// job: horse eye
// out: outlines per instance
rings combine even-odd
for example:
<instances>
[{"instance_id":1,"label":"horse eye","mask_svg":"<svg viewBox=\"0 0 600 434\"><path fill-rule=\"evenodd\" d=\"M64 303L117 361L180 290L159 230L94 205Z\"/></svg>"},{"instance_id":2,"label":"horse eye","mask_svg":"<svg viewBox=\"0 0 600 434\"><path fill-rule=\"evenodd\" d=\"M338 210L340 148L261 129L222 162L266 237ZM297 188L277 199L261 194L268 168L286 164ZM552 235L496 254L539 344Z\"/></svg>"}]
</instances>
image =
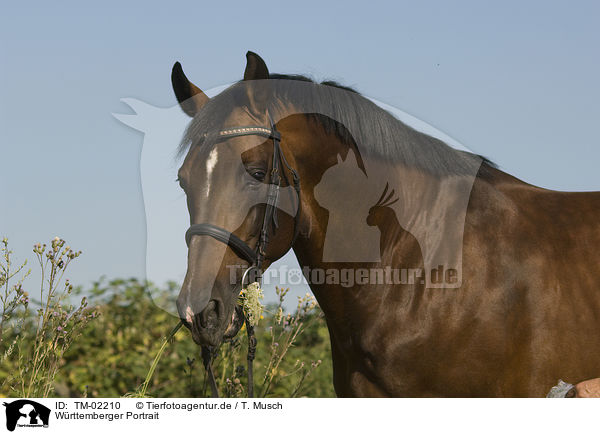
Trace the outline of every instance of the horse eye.
<instances>
[{"instance_id":1,"label":"horse eye","mask_svg":"<svg viewBox=\"0 0 600 434\"><path fill-rule=\"evenodd\" d=\"M250 175L255 179L262 182L265 179L266 173L264 170L259 169L255 169L250 171Z\"/></svg>"}]
</instances>

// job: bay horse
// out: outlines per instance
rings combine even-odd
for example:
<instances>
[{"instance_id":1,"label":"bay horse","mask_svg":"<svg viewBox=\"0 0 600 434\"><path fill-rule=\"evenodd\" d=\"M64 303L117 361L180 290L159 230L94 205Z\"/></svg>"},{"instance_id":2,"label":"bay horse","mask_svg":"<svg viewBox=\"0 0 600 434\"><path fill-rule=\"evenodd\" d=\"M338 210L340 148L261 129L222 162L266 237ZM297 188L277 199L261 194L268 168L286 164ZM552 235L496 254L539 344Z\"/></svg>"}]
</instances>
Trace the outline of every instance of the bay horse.
<instances>
[{"instance_id":1,"label":"bay horse","mask_svg":"<svg viewBox=\"0 0 600 434\"><path fill-rule=\"evenodd\" d=\"M530 185L500 170L485 158L449 147L442 141L410 128L357 92L333 82L317 83L303 76L272 74L258 55L248 51L243 79L211 99L186 78L179 62L172 69L172 86L183 111L193 118L179 147L180 154L186 156L177 176L185 192L193 231L188 233L188 268L177 303L178 313L197 344L214 347L239 330L241 322L235 306L244 267L259 256L262 271L292 248L324 313L330 335L336 395L343 397L543 397L559 378L574 384L600 374L600 273L596 253L600 240L600 192L556 192Z\"/></svg>"}]
</instances>

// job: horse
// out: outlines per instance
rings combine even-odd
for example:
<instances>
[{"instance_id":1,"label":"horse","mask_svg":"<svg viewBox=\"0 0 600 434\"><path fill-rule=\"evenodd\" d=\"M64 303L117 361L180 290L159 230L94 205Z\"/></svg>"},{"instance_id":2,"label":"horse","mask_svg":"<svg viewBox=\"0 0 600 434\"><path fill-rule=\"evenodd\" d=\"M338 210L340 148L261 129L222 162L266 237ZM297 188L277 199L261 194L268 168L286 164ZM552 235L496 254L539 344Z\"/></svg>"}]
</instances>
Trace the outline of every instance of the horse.
<instances>
[{"instance_id":1,"label":"horse","mask_svg":"<svg viewBox=\"0 0 600 434\"><path fill-rule=\"evenodd\" d=\"M304 76L270 73L263 58L248 51L243 79L211 99L186 78L179 62L172 68L172 85L180 106L192 119L178 149L183 159L177 178L186 195L191 227L188 236L188 268L177 302L178 314L197 344L211 348L237 333L242 323L236 304L246 266L257 265L262 272L292 248L325 317L331 341L335 393L340 397L543 397L559 378L573 384L598 376L600 365L600 271L595 253L600 242L600 192L556 192L528 184L506 173L481 156L452 148L442 141L409 127L356 91L331 81L318 83ZM333 255L324 253L328 232L336 234ZM359 253L367 239L370 246L362 257Z\"/></svg>"}]
</instances>

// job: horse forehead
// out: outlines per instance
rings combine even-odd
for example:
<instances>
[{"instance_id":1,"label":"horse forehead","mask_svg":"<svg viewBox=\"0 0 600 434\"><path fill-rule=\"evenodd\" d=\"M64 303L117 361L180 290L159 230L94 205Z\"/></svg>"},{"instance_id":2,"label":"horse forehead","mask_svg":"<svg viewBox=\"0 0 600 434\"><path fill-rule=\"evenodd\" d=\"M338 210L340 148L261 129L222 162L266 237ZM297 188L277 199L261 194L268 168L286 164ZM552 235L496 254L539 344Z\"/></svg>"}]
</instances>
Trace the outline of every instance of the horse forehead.
<instances>
[{"instance_id":1,"label":"horse forehead","mask_svg":"<svg viewBox=\"0 0 600 434\"><path fill-rule=\"evenodd\" d=\"M243 125L261 125L266 123L266 114L265 112L264 117L258 116L251 111L248 107L244 106L235 106L231 107L229 115L223 124L223 127L226 128L235 127Z\"/></svg>"}]
</instances>

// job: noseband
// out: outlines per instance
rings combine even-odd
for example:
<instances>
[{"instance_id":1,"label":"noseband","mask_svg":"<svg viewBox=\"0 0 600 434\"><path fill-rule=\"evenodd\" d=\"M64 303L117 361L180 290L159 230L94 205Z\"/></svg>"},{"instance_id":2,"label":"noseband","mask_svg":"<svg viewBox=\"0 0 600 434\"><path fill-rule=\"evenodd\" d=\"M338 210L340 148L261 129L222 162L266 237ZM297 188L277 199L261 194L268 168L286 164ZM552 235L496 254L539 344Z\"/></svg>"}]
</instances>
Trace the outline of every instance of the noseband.
<instances>
[{"instance_id":1,"label":"noseband","mask_svg":"<svg viewBox=\"0 0 600 434\"><path fill-rule=\"evenodd\" d=\"M247 243L226 229L208 223L192 224L184 236L189 249L192 237L196 235L206 235L226 244L242 259L248 262L250 266L242 276L241 285L244 286L244 280L249 271L254 268L258 273L254 281L260 280L260 273L266 254L267 246L270 240L269 231L272 225L274 235L278 227L277 206L282 176L287 180L283 170L284 165L292 175L293 185L297 199L297 208L294 220L294 231L291 245L295 243L299 230L299 219L301 210L300 189L300 178L296 170L289 165L281 149L281 137L269 115L270 128L255 126L238 127L219 131L214 138L215 144L235 137L255 135L261 136L273 141L273 150L272 167L266 200L266 206L259 238L254 248L250 247ZM248 336L248 396L253 397L253 362L257 343L254 334L254 328L245 317ZM218 391L211 365L212 351L206 347L202 347L202 356L205 368L208 375L213 397L218 397Z\"/></svg>"}]
</instances>

